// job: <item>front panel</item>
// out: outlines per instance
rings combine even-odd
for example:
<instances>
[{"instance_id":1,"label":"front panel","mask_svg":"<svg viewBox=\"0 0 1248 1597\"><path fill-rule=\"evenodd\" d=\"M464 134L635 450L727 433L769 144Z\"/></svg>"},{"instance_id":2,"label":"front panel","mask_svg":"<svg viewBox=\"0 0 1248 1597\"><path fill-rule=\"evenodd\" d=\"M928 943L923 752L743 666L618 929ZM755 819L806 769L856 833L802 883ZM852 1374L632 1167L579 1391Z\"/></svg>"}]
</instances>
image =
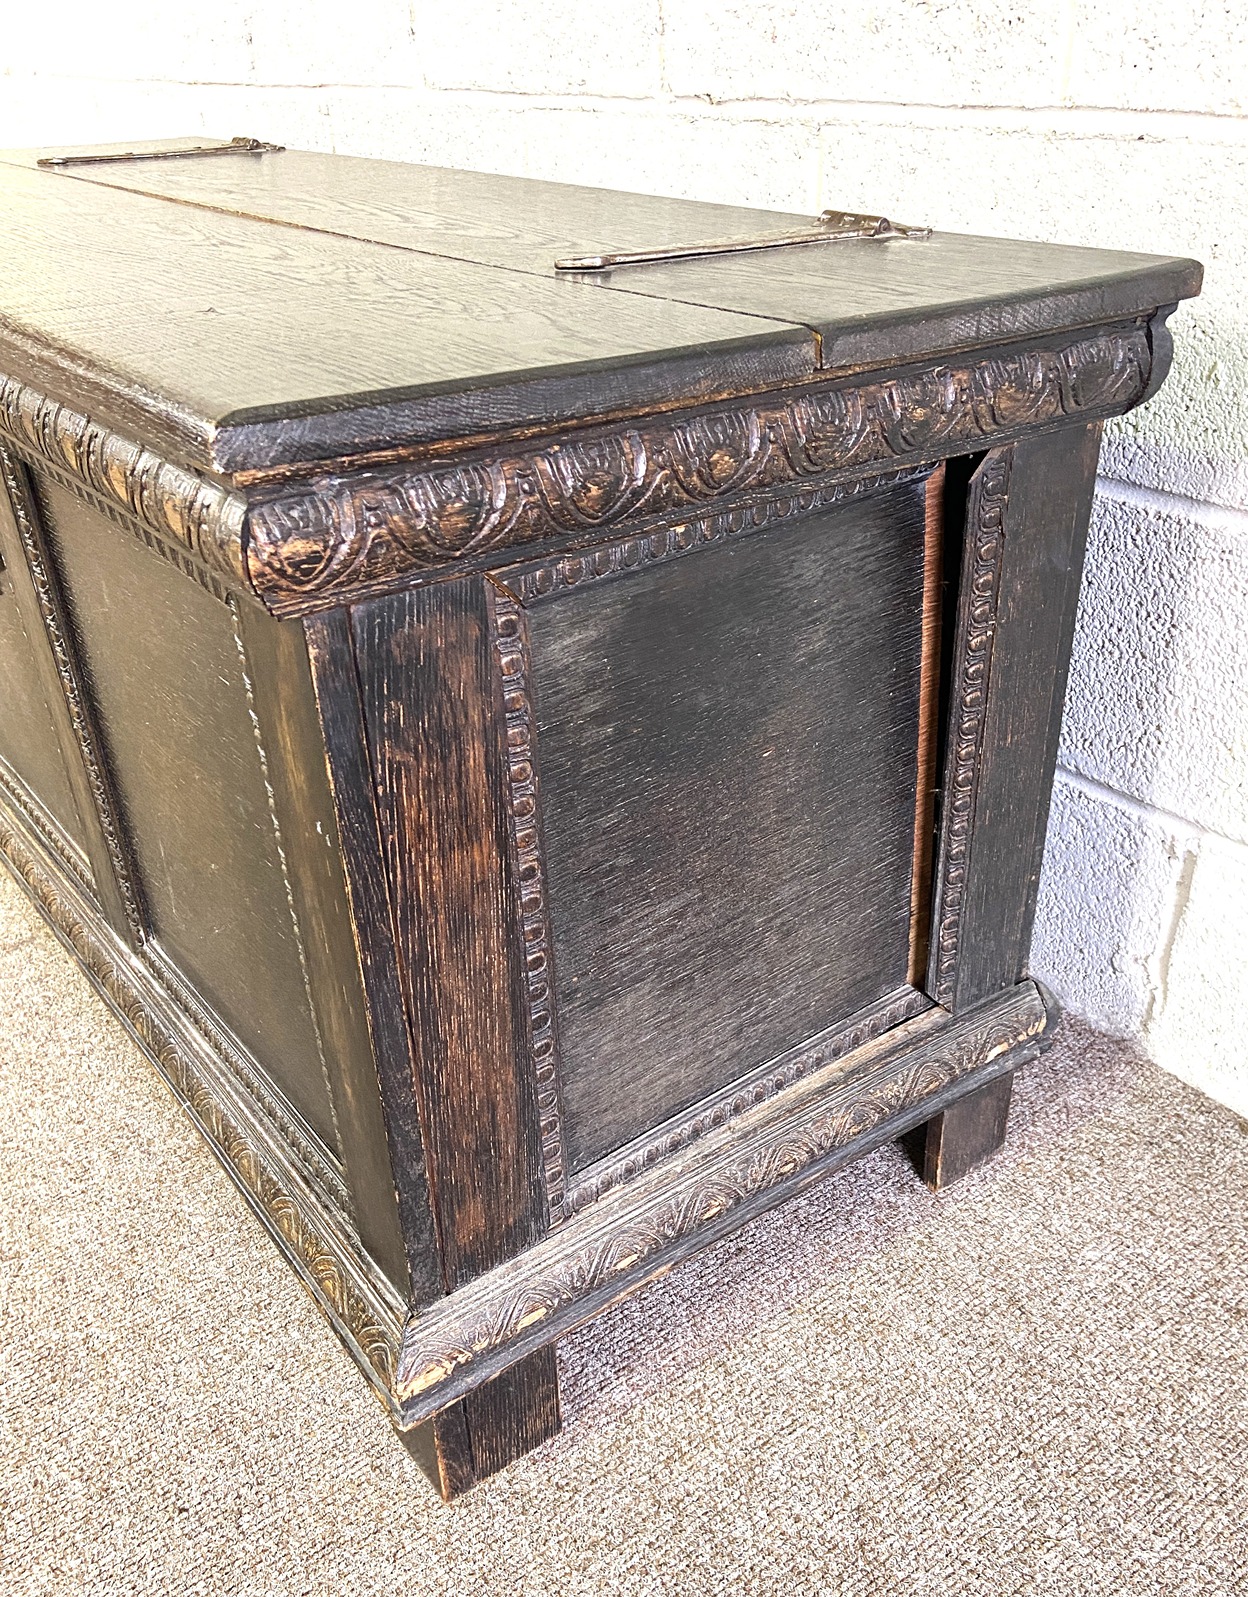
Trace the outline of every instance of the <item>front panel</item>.
<instances>
[{"instance_id":1,"label":"front panel","mask_svg":"<svg viewBox=\"0 0 1248 1597\"><path fill-rule=\"evenodd\" d=\"M0 715L0 777L7 766L77 848L85 869L86 840L61 754L53 710L45 690L46 673L39 669L38 651L48 650L42 633L32 638L23 621L17 588L18 581L26 581L21 546L17 539L7 495L0 489Z\"/></svg>"},{"instance_id":2,"label":"front panel","mask_svg":"<svg viewBox=\"0 0 1248 1597\"><path fill-rule=\"evenodd\" d=\"M921 705L924 685L925 479L912 476L817 512L681 548L680 528L574 557L510 568L495 575L519 610L541 819L541 855L550 943L563 1152L569 1177L770 1061L906 992L910 972Z\"/></svg>"}]
</instances>

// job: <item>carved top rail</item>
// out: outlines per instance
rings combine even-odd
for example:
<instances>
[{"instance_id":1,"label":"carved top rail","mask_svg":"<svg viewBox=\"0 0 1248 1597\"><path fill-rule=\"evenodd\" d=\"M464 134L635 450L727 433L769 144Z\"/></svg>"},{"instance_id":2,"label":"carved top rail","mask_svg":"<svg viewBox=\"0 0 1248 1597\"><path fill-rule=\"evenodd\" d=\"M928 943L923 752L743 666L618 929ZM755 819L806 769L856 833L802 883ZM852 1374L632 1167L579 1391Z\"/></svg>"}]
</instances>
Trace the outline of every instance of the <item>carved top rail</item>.
<instances>
[{"instance_id":1,"label":"carved top rail","mask_svg":"<svg viewBox=\"0 0 1248 1597\"><path fill-rule=\"evenodd\" d=\"M133 525L189 553L197 565L235 591L252 594L276 615L303 613L544 542L577 545L625 526L659 524L691 511L724 508L757 494L977 450L1033 430L1124 413L1147 398L1164 377L1170 355L1164 308L1150 318L887 372L822 381L705 407L570 429L557 435L478 449L458 457L312 475L244 492L198 474L11 379L0 379L0 435L28 455L69 473Z\"/></svg>"}]
</instances>

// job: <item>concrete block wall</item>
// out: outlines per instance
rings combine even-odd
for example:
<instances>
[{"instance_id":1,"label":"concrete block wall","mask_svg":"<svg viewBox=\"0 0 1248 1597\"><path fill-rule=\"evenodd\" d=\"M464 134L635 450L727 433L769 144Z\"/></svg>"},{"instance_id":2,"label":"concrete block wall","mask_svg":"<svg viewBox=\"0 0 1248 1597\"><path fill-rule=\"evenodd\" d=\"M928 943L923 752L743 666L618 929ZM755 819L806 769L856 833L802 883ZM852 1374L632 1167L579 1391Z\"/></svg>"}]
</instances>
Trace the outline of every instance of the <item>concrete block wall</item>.
<instances>
[{"instance_id":1,"label":"concrete block wall","mask_svg":"<svg viewBox=\"0 0 1248 1597\"><path fill-rule=\"evenodd\" d=\"M965 231L1195 255L1207 265L1205 295L1173 318L1179 358L1160 398L1107 430L1055 795L1033 963L1070 1004L1104 1028L1140 1038L1162 1064L1248 1115L1248 1059L1238 1018L1248 1003L1248 304L1248 16L1242 0L1040 0L992 6L969 0L627 0L611 7L572 0L354 0L222 0L200 13L157 0L70 1L8 18L0 42L0 144L31 145L191 133L249 133L296 145L813 212L829 204Z\"/></svg>"}]
</instances>

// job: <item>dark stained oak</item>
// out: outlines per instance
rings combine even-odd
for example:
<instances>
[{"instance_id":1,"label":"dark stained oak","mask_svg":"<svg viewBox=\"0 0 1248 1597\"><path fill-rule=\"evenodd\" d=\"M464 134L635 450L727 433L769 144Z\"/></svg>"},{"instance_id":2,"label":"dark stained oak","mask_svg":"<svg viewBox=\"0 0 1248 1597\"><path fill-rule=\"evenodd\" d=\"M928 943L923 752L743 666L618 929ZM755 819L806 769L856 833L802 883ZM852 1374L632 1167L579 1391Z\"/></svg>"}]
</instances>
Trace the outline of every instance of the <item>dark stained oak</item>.
<instances>
[{"instance_id":1,"label":"dark stained oak","mask_svg":"<svg viewBox=\"0 0 1248 1597\"><path fill-rule=\"evenodd\" d=\"M1188 295L1199 282L1199 268L1181 259L1014 240L937 233L929 241L848 241L675 262L650 263L576 275L576 281L624 294L704 306L811 327L821 335L821 367L834 370L899 359L1120 317L1156 305L1159 279L1162 302ZM661 248L780 234L810 227L811 217L498 175L289 150L248 159L148 162L74 169L76 178L209 208L532 275L552 277L558 256Z\"/></svg>"},{"instance_id":2,"label":"dark stained oak","mask_svg":"<svg viewBox=\"0 0 1248 1597\"><path fill-rule=\"evenodd\" d=\"M963 1097L905 1139L919 1174L932 1190L938 1192L958 1181L997 1152L1005 1142L1014 1075L1011 1070Z\"/></svg>"},{"instance_id":3,"label":"dark stained oak","mask_svg":"<svg viewBox=\"0 0 1248 1597\"><path fill-rule=\"evenodd\" d=\"M362 605L353 618L364 714L394 913L400 968L418 1051L425 1125L440 1178L434 1185L447 1287L458 1285L536 1238L544 1229L535 1098L526 1070L525 999L508 848L485 582L465 578Z\"/></svg>"},{"instance_id":4,"label":"dark stained oak","mask_svg":"<svg viewBox=\"0 0 1248 1597\"><path fill-rule=\"evenodd\" d=\"M451 1500L559 1430L557 1339L824 1175L892 1138L909 1137L928 1183L943 1189L1002 1145L1013 1074L1048 1043L1055 1005L1028 975L1029 945L1101 425L1152 396L1169 368L1168 312L1200 284L1193 261L975 238L828 244L557 277L555 255L692 243L802 225L779 214L292 151L43 168L22 152L0 156L0 855L161 1072L337 1333L435 1488Z\"/></svg>"},{"instance_id":5,"label":"dark stained oak","mask_svg":"<svg viewBox=\"0 0 1248 1597\"><path fill-rule=\"evenodd\" d=\"M431 437L558 421L581 414L716 397L725 388L764 386L807 375L816 367L815 340L807 329L714 309L620 295L357 240L278 226L83 183L59 174L0 164L7 247L0 254L0 369L63 399L75 396L96 417L206 469L348 454L388 438L401 404L409 431ZM176 270L152 272L152 260L177 261Z\"/></svg>"},{"instance_id":6,"label":"dark stained oak","mask_svg":"<svg viewBox=\"0 0 1248 1597\"><path fill-rule=\"evenodd\" d=\"M991 665L987 678L982 733L983 761L974 792L973 837L968 850L953 1007L967 1008L1025 974L1036 899L1101 431L1095 424L1020 442L1009 450L1009 475L1003 508L1003 546Z\"/></svg>"},{"instance_id":7,"label":"dark stained oak","mask_svg":"<svg viewBox=\"0 0 1248 1597\"><path fill-rule=\"evenodd\" d=\"M39 801L68 840L75 844L86 868L87 832L80 818L69 774L75 767L74 755L67 761L62 752L62 736L66 748L73 748L73 737L52 657L42 644L43 624L8 495L0 495L0 678L6 698L23 706L22 715L6 714L0 722L0 755L10 770Z\"/></svg>"},{"instance_id":8,"label":"dark stained oak","mask_svg":"<svg viewBox=\"0 0 1248 1597\"><path fill-rule=\"evenodd\" d=\"M52 479L35 480L52 558L68 593L68 609L128 848L133 849L150 934L260 1062L327 1149L338 1153L338 1136L319 1039L312 1018L300 941L291 913L283 863L249 700L249 686L232 611Z\"/></svg>"},{"instance_id":9,"label":"dark stained oak","mask_svg":"<svg viewBox=\"0 0 1248 1597\"><path fill-rule=\"evenodd\" d=\"M669 563L657 563L531 606L528 617L569 1160L574 1171L766 1060L861 1011L905 982L908 971L924 559L924 485L920 480Z\"/></svg>"}]
</instances>

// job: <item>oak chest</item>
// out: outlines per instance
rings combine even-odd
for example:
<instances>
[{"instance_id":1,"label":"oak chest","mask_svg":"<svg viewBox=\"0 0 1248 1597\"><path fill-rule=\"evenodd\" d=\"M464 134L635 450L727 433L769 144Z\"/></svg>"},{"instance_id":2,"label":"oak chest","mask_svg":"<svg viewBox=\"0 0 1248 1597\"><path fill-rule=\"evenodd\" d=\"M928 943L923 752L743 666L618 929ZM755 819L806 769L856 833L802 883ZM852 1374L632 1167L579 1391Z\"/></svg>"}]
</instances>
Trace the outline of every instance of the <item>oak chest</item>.
<instances>
[{"instance_id":1,"label":"oak chest","mask_svg":"<svg viewBox=\"0 0 1248 1597\"><path fill-rule=\"evenodd\" d=\"M428 168L189 140L132 149L0 157L5 229L0 245L0 851L169 1082L448 1497L558 1427L554 1343L563 1332L820 1175L887 1139L915 1132L928 1181L951 1181L1002 1139L1012 1070L1042 1046L1048 1015L1027 955L1101 423L1153 394L1168 369L1167 312L1200 286L1193 261L937 234L836 214L810 219Z\"/></svg>"}]
</instances>

